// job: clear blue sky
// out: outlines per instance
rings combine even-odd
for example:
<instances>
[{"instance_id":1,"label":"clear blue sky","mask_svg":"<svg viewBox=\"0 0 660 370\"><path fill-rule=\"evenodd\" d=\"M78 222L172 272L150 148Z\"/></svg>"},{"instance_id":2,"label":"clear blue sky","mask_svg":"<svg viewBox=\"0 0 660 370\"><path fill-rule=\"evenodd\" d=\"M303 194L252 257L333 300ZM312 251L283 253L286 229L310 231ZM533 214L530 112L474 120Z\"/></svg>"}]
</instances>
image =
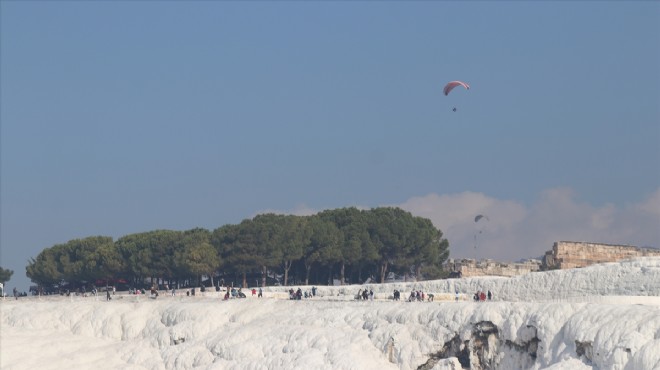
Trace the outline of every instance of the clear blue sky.
<instances>
[{"instance_id":1,"label":"clear blue sky","mask_svg":"<svg viewBox=\"0 0 660 370\"><path fill-rule=\"evenodd\" d=\"M656 2L176 2L24 2L2 1L0 31L1 184L0 266L16 271L8 285L27 290L24 266L44 248L76 238L97 235L118 236L157 229L214 228L268 211L303 214L347 206L370 207L395 205L432 219L450 241L452 256L509 259L538 256L555 241L573 239L660 247L660 68L660 3ZM472 88L442 95L444 83L456 79L468 82ZM472 219L476 213L489 213L490 224L475 226ZM483 229L477 249L472 240L477 226Z\"/></svg>"}]
</instances>

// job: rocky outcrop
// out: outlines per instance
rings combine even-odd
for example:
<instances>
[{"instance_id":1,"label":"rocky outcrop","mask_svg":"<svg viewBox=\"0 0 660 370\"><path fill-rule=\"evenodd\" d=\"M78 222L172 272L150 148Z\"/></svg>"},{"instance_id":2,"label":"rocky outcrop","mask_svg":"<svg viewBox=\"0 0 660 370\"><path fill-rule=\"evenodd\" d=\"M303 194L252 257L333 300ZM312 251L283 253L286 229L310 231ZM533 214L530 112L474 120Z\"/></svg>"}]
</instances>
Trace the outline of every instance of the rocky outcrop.
<instances>
[{"instance_id":1,"label":"rocky outcrop","mask_svg":"<svg viewBox=\"0 0 660 370\"><path fill-rule=\"evenodd\" d=\"M482 321L473 325L470 337L464 340L458 335L447 341L439 352L430 355L428 361L416 369L421 370L437 369L442 360L456 358L463 369L482 370L490 369L497 370L511 368L511 363L523 369L531 368L536 361L539 341L536 328L532 326L527 326L525 335L521 335L525 342L517 342L500 339L500 330L495 324L489 321Z\"/></svg>"},{"instance_id":2,"label":"rocky outcrop","mask_svg":"<svg viewBox=\"0 0 660 370\"><path fill-rule=\"evenodd\" d=\"M590 364L592 363L593 357L593 349L592 342L590 341L580 341L576 340L575 342L576 348L576 354L586 362Z\"/></svg>"},{"instance_id":3,"label":"rocky outcrop","mask_svg":"<svg viewBox=\"0 0 660 370\"><path fill-rule=\"evenodd\" d=\"M463 341L458 334L451 339L452 340L447 341L439 352L430 354L428 361L417 368L419 370L429 370L435 368L438 363L442 360L456 357L462 368L470 368L470 357L469 340Z\"/></svg>"}]
</instances>

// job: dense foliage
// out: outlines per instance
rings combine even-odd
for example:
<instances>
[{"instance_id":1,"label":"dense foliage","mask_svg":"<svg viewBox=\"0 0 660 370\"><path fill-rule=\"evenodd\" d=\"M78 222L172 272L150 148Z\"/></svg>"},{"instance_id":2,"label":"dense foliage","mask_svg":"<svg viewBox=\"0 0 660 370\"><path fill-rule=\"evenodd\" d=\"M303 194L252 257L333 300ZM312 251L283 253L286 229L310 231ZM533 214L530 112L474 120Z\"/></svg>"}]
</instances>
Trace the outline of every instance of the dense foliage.
<instances>
[{"instance_id":1,"label":"dense foliage","mask_svg":"<svg viewBox=\"0 0 660 370\"><path fill-rule=\"evenodd\" d=\"M3 269L5 268L0 267L0 283L4 283L3 284L10 280L11 276L13 275L13 271L8 269Z\"/></svg>"},{"instance_id":2,"label":"dense foliage","mask_svg":"<svg viewBox=\"0 0 660 370\"><path fill-rule=\"evenodd\" d=\"M237 283L243 286L254 285L305 283L310 284L361 282L368 278L382 283L391 271L400 275L413 275L417 278L438 278L441 274L440 266L448 257L448 242L428 219L416 217L398 208L378 208L370 210L345 208L326 211L310 216L263 214L236 224L225 225L212 231L198 228L186 231L159 230L127 235L114 241L109 237L97 236L74 240L44 249L37 257L30 260L26 269L28 278L41 286L52 287L65 282L77 286L85 284L114 284L118 282L138 287L148 280L174 286L200 283L202 276L210 278L206 285Z\"/></svg>"}]
</instances>

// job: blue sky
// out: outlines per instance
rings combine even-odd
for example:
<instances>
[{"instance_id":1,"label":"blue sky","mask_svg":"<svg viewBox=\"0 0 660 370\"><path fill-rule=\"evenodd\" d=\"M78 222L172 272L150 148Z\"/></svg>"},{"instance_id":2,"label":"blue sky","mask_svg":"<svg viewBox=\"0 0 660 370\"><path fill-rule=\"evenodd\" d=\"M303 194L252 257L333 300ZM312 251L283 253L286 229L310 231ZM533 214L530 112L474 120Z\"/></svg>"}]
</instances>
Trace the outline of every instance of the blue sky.
<instances>
[{"instance_id":1,"label":"blue sky","mask_svg":"<svg viewBox=\"0 0 660 370\"><path fill-rule=\"evenodd\" d=\"M660 3L654 2L205 2L2 2L0 27L1 171L0 266L16 271L8 286L28 287L23 267L44 248L69 240L94 235L119 236L157 229L214 228L268 211L301 214L348 206L398 206L433 220L449 239L452 256L507 260L538 256L559 240L578 240L660 247ZM467 81L472 88L442 95L444 83L453 80ZM489 214L488 224L474 225L475 214ZM477 249L473 246L477 227L481 229Z\"/></svg>"}]
</instances>

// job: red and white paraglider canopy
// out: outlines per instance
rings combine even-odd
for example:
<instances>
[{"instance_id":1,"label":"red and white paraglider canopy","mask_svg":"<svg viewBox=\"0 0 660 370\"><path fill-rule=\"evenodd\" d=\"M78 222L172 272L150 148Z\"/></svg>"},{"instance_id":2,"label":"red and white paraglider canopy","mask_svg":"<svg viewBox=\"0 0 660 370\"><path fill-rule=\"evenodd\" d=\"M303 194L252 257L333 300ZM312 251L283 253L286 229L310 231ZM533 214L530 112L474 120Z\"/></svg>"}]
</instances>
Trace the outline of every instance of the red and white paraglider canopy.
<instances>
[{"instance_id":1,"label":"red and white paraglider canopy","mask_svg":"<svg viewBox=\"0 0 660 370\"><path fill-rule=\"evenodd\" d=\"M470 88L468 84L464 82L460 81L452 81L448 83L447 83L443 91L444 91L444 95L447 96L454 88L458 86L462 86L467 89L469 90Z\"/></svg>"}]
</instances>

